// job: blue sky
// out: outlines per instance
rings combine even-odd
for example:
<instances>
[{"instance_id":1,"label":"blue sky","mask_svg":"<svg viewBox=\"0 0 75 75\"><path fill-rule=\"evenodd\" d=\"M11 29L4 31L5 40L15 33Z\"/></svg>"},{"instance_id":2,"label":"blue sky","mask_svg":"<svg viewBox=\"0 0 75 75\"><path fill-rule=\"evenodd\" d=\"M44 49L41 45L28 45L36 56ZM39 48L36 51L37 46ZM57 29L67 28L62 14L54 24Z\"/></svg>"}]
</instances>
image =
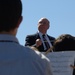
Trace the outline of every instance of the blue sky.
<instances>
[{"instance_id":1,"label":"blue sky","mask_svg":"<svg viewBox=\"0 0 75 75\"><path fill-rule=\"evenodd\" d=\"M63 34L70 34L74 36L75 36L75 31L74 33L75 29L75 0L22 0L23 5L23 9L22 13L23 19L22 23L21 23L19 28L18 31L17 36L16 36L18 39L20 43L20 44L24 45L25 43L25 37L29 34L33 34L37 32L38 31L37 28L37 24L38 20L42 17L45 17L49 19L50 23L50 27L47 33L52 36L56 38L60 35Z\"/></svg>"}]
</instances>

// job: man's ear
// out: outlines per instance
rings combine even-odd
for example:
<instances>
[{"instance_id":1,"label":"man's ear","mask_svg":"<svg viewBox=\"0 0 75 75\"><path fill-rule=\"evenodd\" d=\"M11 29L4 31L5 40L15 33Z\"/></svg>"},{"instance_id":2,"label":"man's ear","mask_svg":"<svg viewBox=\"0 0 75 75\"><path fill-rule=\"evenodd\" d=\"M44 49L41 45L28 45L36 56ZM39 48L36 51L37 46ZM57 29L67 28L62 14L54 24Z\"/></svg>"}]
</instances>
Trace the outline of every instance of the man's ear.
<instances>
[{"instance_id":1,"label":"man's ear","mask_svg":"<svg viewBox=\"0 0 75 75\"><path fill-rule=\"evenodd\" d=\"M21 22L22 22L23 18L23 16L21 16L18 21L17 24L17 29L19 27Z\"/></svg>"}]
</instances>

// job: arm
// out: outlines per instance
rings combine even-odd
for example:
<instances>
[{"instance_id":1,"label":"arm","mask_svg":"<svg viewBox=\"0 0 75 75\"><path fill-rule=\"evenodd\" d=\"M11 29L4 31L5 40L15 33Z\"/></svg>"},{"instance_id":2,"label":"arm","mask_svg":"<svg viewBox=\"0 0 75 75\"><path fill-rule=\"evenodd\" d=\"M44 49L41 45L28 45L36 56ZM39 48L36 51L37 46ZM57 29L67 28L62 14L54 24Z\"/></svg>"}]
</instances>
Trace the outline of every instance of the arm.
<instances>
[{"instance_id":1,"label":"arm","mask_svg":"<svg viewBox=\"0 0 75 75\"><path fill-rule=\"evenodd\" d=\"M34 45L36 40L35 41L35 37L31 35L27 35L25 41L25 46L30 46Z\"/></svg>"}]
</instances>

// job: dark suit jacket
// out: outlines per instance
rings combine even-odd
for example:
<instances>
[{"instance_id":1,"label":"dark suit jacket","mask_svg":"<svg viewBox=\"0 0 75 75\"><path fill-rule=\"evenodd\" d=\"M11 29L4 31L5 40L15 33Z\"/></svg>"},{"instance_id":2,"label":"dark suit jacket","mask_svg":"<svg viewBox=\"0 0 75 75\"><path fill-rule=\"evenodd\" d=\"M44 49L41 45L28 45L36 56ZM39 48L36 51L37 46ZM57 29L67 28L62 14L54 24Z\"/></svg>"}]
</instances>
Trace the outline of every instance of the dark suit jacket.
<instances>
[{"instance_id":1,"label":"dark suit jacket","mask_svg":"<svg viewBox=\"0 0 75 75\"><path fill-rule=\"evenodd\" d=\"M32 46L36 47L36 43L35 45L36 39L40 39L39 34L37 33L32 35L27 35L25 41L26 41L25 46ZM55 38L51 36L48 35L48 37L52 45L53 45ZM45 52L43 45L43 44L37 48L40 52Z\"/></svg>"}]
</instances>

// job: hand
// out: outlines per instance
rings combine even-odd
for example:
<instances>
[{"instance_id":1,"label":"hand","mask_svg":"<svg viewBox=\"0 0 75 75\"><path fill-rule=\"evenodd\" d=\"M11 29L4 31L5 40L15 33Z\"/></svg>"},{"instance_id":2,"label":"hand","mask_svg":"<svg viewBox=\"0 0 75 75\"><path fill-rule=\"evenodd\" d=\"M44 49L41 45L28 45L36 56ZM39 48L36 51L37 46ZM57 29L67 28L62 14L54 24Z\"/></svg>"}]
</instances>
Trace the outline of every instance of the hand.
<instances>
[{"instance_id":1,"label":"hand","mask_svg":"<svg viewBox=\"0 0 75 75\"><path fill-rule=\"evenodd\" d=\"M36 46L39 47L42 43L41 39L37 39L36 42Z\"/></svg>"}]
</instances>

